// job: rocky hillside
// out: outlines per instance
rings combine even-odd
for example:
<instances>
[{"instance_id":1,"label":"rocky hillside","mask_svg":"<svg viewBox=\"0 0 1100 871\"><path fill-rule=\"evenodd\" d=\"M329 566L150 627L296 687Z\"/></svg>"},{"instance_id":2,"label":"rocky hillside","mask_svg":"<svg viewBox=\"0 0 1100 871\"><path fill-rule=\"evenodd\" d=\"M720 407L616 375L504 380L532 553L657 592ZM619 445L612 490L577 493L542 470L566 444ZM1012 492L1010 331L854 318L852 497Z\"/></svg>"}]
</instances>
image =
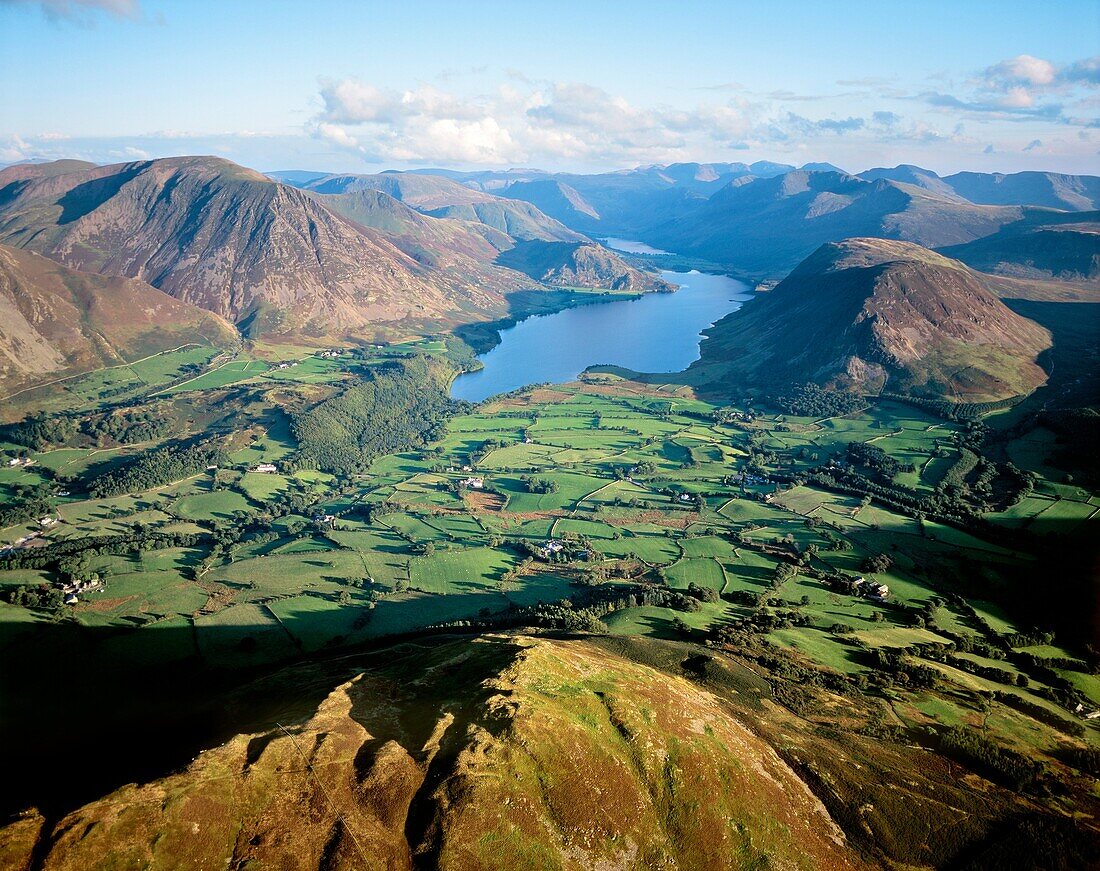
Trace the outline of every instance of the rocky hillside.
<instances>
[{"instance_id":1,"label":"rocky hillside","mask_svg":"<svg viewBox=\"0 0 1100 871\"><path fill-rule=\"evenodd\" d=\"M594 243L556 243L532 241L517 243L513 248L501 253L497 260L500 264L519 271L544 284L566 287L595 287L639 292L670 291L676 289L657 276L628 266L621 258L604 247Z\"/></svg>"},{"instance_id":2,"label":"rocky hillside","mask_svg":"<svg viewBox=\"0 0 1100 871\"><path fill-rule=\"evenodd\" d=\"M449 322L474 319L502 309L502 293L515 288L515 276L498 275L495 282L421 264L397 247L385 234L357 225L317 202L316 197L221 159L196 157L148 161L50 174L49 164L0 172L0 241L37 252L77 269L141 279L177 298L232 320L251 333L305 333L316 336L368 331L382 323L413 319Z\"/></svg>"},{"instance_id":3,"label":"rocky hillside","mask_svg":"<svg viewBox=\"0 0 1100 871\"><path fill-rule=\"evenodd\" d=\"M142 281L75 271L31 252L0 245L0 389L6 393L28 384L129 361L192 342L230 346L237 336L231 326L216 316L175 299Z\"/></svg>"},{"instance_id":4,"label":"rocky hillside","mask_svg":"<svg viewBox=\"0 0 1100 871\"><path fill-rule=\"evenodd\" d=\"M187 770L150 783L127 786L47 826L33 813L0 832L0 855L15 868L37 844L37 868L50 871L99 867L170 867L183 856L191 868L395 869L618 868L732 869L736 868L851 869L868 867L810 789L767 743L736 720L713 694L681 677L663 674L585 642L490 638L411 653L420 667L418 680L397 682L369 672L351 673L306 721L238 737L197 757Z\"/></svg>"},{"instance_id":5,"label":"rocky hillside","mask_svg":"<svg viewBox=\"0 0 1100 871\"><path fill-rule=\"evenodd\" d=\"M886 391L970 402L990 401L1027 393L1044 383L1046 375L1035 359L1052 343L1046 329L1012 312L983 285L981 277L962 264L910 243L859 238L823 245L772 290L716 323L701 346L701 359L689 371L710 391L731 392L747 383L771 392L809 381L849 390L872 392Z\"/></svg>"}]
</instances>

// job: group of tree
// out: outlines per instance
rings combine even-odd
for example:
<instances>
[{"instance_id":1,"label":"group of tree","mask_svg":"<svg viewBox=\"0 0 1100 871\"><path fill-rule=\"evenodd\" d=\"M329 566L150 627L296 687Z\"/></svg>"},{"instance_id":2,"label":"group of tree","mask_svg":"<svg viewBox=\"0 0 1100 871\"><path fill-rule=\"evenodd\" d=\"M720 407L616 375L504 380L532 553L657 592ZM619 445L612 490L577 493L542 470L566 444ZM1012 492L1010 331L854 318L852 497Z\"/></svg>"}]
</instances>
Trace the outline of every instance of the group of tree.
<instances>
[{"instance_id":1,"label":"group of tree","mask_svg":"<svg viewBox=\"0 0 1100 871\"><path fill-rule=\"evenodd\" d=\"M189 442L169 444L144 451L120 466L102 473L91 467L83 476L84 487L93 498L102 498L146 490L196 475L211 465L226 463L226 455L218 443L211 440L196 440Z\"/></svg>"},{"instance_id":2,"label":"group of tree","mask_svg":"<svg viewBox=\"0 0 1100 871\"><path fill-rule=\"evenodd\" d=\"M363 379L315 405L292 415L292 432L300 447L293 464L299 468L315 468L335 473L360 474L378 456L421 446L441 435L448 418L463 405L453 401L446 395L444 374L438 365L419 355L408 359L394 360L365 372Z\"/></svg>"}]
</instances>

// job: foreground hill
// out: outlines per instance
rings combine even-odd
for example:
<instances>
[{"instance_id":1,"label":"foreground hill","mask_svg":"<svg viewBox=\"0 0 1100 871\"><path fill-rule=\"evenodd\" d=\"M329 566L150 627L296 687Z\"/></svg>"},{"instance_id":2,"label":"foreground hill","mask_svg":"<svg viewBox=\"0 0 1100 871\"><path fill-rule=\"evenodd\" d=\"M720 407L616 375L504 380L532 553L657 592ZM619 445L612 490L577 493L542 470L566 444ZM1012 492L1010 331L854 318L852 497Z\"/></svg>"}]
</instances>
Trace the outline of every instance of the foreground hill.
<instances>
[{"instance_id":1,"label":"foreground hill","mask_svg":"<svg viewBox=\"0 0 1100 871\"><path fill-rule=\"evenodd\" d=\"M970 402L986 402L1028 393L1047 379L1035 358L1051 344L1047 330L1009 310L968 267L913 244L879 239L858 238L821 246L773 290L716 323L701 347L701 359L690 369L708 389L731 391L746 383L774 391L811 381L843 389L875 393L884 391Z\"/></svg>"},{"instance_id":2,"label":"foreground hill","mask_svg":"<svg viewBox=\"0 0 1100 871\"><path fill-rule=\"evenodd\" d=\"M885 179L871 181L840 173L797 170L768 179L746 176L735 180L683 216L660 224L644 236L645 241L663 249L706 258L756 275L778 277L786 273L821 244L858 236L871 236L909 241L930 247L965 243L997 231L1002 225L1023 218L1023 208L980 206L945 198L918 187Z\"/></svg>"},{"instance_id":3,"label":"foreground hill","mask_svg":"<svg viewBox=\"0 0 1100 871\"><path fill-rule=\"evenodd\" d=\"M82 169L64 174L13 177L0 172L0 242L33 250L77 269L142 279L171 295L236 322L250 334L306 332L317 336L368 330L379 323L415 319L444 321L470 318L500 308L502 291L514 288L514 279L487 286L455 273L423 266L395 246L384 234L361 227L319 204L314 197L219 158L187 157Z\"/></svg>"},{"instance_id":4,"label":"foreground hill","mask_svg":"<svg viewBox=\"0 0 1100 871\"><path fill-rule=\"evenodd\" d=\"M714 696L680 677L665 675L587 643L490 639L416 653L418 680L401 683L368 673L350 674L302 725L239 737L201 755L184 771L145 785L129 786L73 812L43 833L32 816L6 829L0 843L15 868L39 839L37 868L56 871L97 867L168 867L185 856L189 867L457 869L534 868L674 868L715 869L776 867L850 869L868 867L810 789L766 743L730 716Z\"/></svg>"},{"instance_id":5,"label":"foreground hill","mask_svg":"<svg viewBox=\"0 0 1100 871\"><path fill-rule=\"evenodd\" d=\"M0 390L8 390L47 379L127 362L181 345L197 342L229 346L237 338L231 326L216 316L179 301L141 281L76 271L33 253L0 245Z\"/></svg>"}]
</instances>

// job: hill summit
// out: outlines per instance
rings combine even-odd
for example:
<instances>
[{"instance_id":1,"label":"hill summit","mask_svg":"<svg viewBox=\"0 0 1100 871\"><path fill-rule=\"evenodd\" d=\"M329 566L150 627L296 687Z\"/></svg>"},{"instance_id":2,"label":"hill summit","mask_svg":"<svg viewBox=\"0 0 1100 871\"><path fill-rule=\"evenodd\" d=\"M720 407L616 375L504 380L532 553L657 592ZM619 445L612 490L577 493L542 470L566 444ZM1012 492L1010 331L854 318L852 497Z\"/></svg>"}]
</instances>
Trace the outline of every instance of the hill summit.
<instances>
[{"instance_id":1,"label":"hill summit","mask_svg":"<svg viewBox=\"0 0 1100 871\"><path fill-rule=\"evenodd\" d=\"M1047 376L1035 360L1052 342L1046 329L1012 312L984 285L981 277L962 264L912 243L869 238L855 238L822 245L769 293L722 319L709 330L693 373L708 389L726 393L749 379L766 389L779 389L810 381L836 388L864 392L886 391L965 402L988 402L1028 393L1045 382Z\"/></svg>"}]
</instances>

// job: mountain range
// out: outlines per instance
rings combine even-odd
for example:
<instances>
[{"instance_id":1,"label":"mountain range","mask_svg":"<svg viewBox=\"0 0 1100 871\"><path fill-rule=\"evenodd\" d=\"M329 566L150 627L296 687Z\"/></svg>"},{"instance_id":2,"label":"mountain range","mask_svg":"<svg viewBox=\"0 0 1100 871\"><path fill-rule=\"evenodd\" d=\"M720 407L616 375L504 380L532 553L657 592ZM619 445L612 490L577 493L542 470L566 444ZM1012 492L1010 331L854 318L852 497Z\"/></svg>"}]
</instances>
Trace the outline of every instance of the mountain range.
<instances>
[{"instance_id":1,"label":"mountain range","mask_svg":"<svg viewBox=\"0 0 1100 871\"><path fill-rule=\"evenodd\" d=\"M80 271L139 279L185 303L202 308L236 324L247 335L307 335L315 337L375 334L383 324L454 323L491 318L506 310L505 295L533 284L523 272L493 264L500 251L513 247L517 237L574 246L589 240L542 215L533 206L478 194L474 204L506 217L460 221L441 216L423 218L391 197L368 199L358 195L369 186L347 184L340 199L286 185L220 158L185 157L100 167L75 161L18 165L0 172L0 243L34 251ZM642 287L648 280L610 253L604 260L605 276L591 269L579 279L610 287L624 280ZM437 196L432 202L437 211L448 209Z\"/></svg>"},{"instance_id":2,"label":"mountain range","mask_svg":"<svg viewBox=\"0 0 1100 871\"><path fill-rule=\"evenodd\" d=\"M525 170L471 174L436 170L335 175L293 171L266 176L219 158L183 157L104 166L72 160L15 165L0 171L0 244L5 245L6 301L2 350L9 384L99 365L174 339L183 323L221 341L235 328L246 337L367 338L502 317L510 293L537 287L589 287L641 292L673 289L655 274L638 269L591 238L604 226L648 227L637 236L658 247L755 277L788 277L764 303L747 307L763 335L792 318L806 300L791 287L834 288L862 276L861 291L833 309L803 311L815 324L835 326L838 345L813 337L823 356L810 364L793 344L789 376L881 390L884 383L973 399L1032 389L1042 378L1033 362L1043 340L993 304L1011 281L1059 282L1088 287L1100 276L1100 212L1082 210L1096 200L1098 179L1033 173L991 177L964 173L946 177L909 165L851 175L822 164L676 164L594 175L554 174ZM886 323L896 311L875 310L898 287L908 306L916 299L951 310L951 326L914 304L902 319L929 340L906 350L886 335L859 333L870 345L848 344L855 323ZM985 359L963 375L945 370L959 341L989 349L999 334L1020 364ZM108 309L122 297L134 298L133 311L158 311L155 322L139 316L101 325L88 301L99 293ZM966 305L980 306L988 331L958 331ZM764 345L784 349L801 329L793 322ZM908 363L914 353L944 357L923 373ZM752 365L759 355L740 352L735 368ZM871 299L863 316L845 306ZM962 264L1002 279L996 286ZM40 254L50 261L31 260L15 249ZM725 345L712 339L705 358ZM787 370L768 364L769 378ZM74 286L102 291L73 293Z\"/></svg>"}]
</instances>

